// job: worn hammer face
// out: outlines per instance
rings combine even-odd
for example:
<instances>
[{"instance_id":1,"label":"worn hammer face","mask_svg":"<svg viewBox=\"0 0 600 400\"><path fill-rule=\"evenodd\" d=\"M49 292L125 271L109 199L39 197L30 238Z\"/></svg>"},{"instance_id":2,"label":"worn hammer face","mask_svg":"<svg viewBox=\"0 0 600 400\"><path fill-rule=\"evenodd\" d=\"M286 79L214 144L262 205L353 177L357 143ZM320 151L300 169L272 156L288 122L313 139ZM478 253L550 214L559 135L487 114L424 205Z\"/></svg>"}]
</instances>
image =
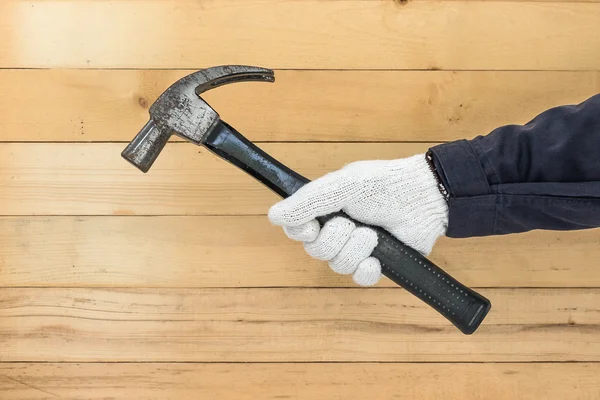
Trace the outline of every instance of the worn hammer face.
<instances>
[{"instance_id":1,"label":"worn hammer face","mask_svg":"<svg viewBox=\"0 0 600 400\"><path fill-rule=\"evenodd\" d=\"M257 81L274 82L274 74L272 70L249 66L219 66L198 71L182 78L169 87L152 105L149 110L150 120L130 143L122 153L123 157L143 172L148 171L169 139L173 134L198 145L202 145L202 140L215 126L219 121L219 115L199 95L206 91L230 83L248 81Z\"/></svg>"}]
</instances>

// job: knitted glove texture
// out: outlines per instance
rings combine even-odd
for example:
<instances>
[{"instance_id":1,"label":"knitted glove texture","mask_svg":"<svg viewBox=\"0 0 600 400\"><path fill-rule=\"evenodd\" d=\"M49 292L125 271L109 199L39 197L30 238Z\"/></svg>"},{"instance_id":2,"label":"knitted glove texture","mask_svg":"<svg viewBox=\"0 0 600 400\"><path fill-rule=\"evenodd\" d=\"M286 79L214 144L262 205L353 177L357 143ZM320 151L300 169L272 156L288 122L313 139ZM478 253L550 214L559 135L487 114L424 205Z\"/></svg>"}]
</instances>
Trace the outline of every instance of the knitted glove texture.
<instances>
[{"instance_id":1,"label":"knitted glove texture","mask_svg":"<svg viewBox=\"0 0 600 400\"><path fill-rule=\"evenodd\" d=\"M338 217L329 221L321 228L315 218L342 210L356 220L366 224L380 226L388 231L401 241L424 255L429 255L437 239L445 234L448 222L448 205L438 188L436 180L423 153L408 158L393 160L378 160L354 162L337 171L328 174L304 186L292 196L272 206L268 215L271 222L283 228L289 238L303 242L308 255L327 262L334 271L341 274L352 274L354 281L360 285L368 286L377 283L381 276L381 267L378 260L369 256L377 244L377 236L373 230L363 227L356 227L354 223L346 218Z\"/></svg>"}]
</instances>

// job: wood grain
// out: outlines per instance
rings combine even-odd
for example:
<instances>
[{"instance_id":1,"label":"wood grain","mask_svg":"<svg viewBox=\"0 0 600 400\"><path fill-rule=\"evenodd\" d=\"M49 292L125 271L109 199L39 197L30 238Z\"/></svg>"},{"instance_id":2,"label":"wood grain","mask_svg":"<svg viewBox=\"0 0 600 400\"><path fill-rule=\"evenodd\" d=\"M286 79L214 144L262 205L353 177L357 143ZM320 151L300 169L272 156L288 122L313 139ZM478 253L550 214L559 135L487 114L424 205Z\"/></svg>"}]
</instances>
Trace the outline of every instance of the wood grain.
<instances>
[{"instance_id":1,"label":"wood grain","mask_svg":"<svg viewBox=\"0 0 600 400\"><path fill-rule=\"evenodd\" d=\"M0 147L0 215L9 215L181 215L266 214L270 206L280 199L275 194L246 174L202 148L189 143L174 143L166 146L150 172L144 175L121 158L120 154L126 145L122 143L34 143L3 143ZM427 144L295 144L265 144L261 147L300 173L312 178L341 167L347 162L373 158L397 158L424 151L431 146Z\"/></svg>"},{"instance_id":2,"label":"wood grain","mask_svg":"<svg viewBox=\"0 0 600 400\"><path fill-rule=\"evenodd\" d=\"M201 398L213 398L218 394L219 399L255 400L259 391L261 399L308 399L313 400L387 398L402 400L437 400L441 398L471 400L506 399L535 400L595 400L600 398L600 363L564 364L529 364L513 363L491 364L372 364L368 363L348 364L148 364L37 364L0 364L0 389L4 400L40 400L54 397L95 400L125 400L134 399L195 400Z\"/></svg>"},{"instance_id":3,"label":"wood grain","mask_svg":"<svg viewBox=\"0 0 600 400\"><path fill-rule=\"evenodd\" d=\"M273 68L346 69L577 70L596 70L600 67L600 3L532 3L451 1L447 2L417 1L404 4L394 1L351 0L325 1L320 0L288 1L254 0L240 1L146 0L96 1L92 0L48 1L41 0L29 2L11 0L3 2L0 14L0 31L4 44L0 57L0 67L194 68L223 64L261 65Z\"/></svg>"},{"instance_id":4,"label":"wood grain","mask_svg":"<svg viewBox=\"0 0 600 400\"><path fill-rule=\"evenodd\" d=\"M1 361L181 361L212 362L385 361L600 361L600 291L596 289L489 289L482 292L495 306L484 323L473 336L465 336L417 298L399 289L109 289L56 289L14 288L0 290L0 341L2 345Z\"/></svg>"},{"instance_id":5,"label":"wood grain","mask_svg":"<svg viewBox=\"0 0 600 400\"><path fill-rule=\"evenodd\" d=\"M431 258L461 281L479 288L494 303L491 313L474 336L465 336L413 296L384 279L377 288L359 289L346 277L336 275L269 224L264 214L278 198L245 174L192 144L170 143L150 174L141 174L119 157L122 149L148 118L148 107L167 86L192 70L220 64L253 64L277 69L276 85L235 84L204 95L226 121L257 142L269 152L312 179L360 158L399 158L427 150L432 144L486 134L500 125L524 123L551 106L579 103L600 90L600 0L473 1L385 0L8 0L0 2L0 337L0 399L8 399L324 399L499 399L600 400L600 231L540 232L491 238L440 241Z\"/></svg>"},{"instance_id":6,"label":"wood grain","mask_svg":"<svg viewBox=\"0 0 600 400\"><path fill-rule=\"evenodd\" d=\"M276 71L276 84L242 84L226 86L206 93L202 96L229 122L254 141L445 141L474 137L506 124L523 124L550 107L578 103L600 92L600 72L577 72L409 71L290 71ZM0 141L129 141L148 119L148 108L169 85L192 71L185 70L0 70L0 86L4 89L0 101L0 109L4 110L0 123Z\"/></svg>"},{"instance_id":7,"label":"wood grain","mask_svg":"<svg viewBox=\"0 0 600 400\"><path fill-rule=\"evenodd\" d=\"M301 245L290 240L277 228L271 226L265 217L111 217L0 217L0 286L161 287L250 287L287 286L322 287L356 287L350 278L332 272L327 265L306 255ZM600 287L600 245L600 230L576 232L536 232L492 238L476 238L461 240L441 239L430 258L460 281L472 287ZM383 279L378 286L396 287L390 280Z\"/></svg>"}]
</instances>

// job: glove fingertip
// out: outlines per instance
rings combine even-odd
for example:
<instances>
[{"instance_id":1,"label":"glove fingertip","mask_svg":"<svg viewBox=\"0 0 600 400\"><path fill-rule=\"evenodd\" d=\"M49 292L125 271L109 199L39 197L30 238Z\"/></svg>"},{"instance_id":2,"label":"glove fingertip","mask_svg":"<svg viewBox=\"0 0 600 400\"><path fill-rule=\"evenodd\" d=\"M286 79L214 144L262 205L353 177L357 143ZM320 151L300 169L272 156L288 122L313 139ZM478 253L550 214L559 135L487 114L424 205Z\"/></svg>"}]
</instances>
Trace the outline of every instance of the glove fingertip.
<instances>
[{"instance_id":1,"label":"glove fingertip","mask_svg":"<svg viewBox=\"0 0 600 400\"><path fill-rule=\"evenodd\" d=\"M294 218L290 217L293 213L287 199L279 202L274 205L269 209L268 214L268 218L272 224L280 226L291 226L290 222L293 222Z\"/></svg>"},{"instance_id":2,"label":"glove fingertip","mask_svg":"<svg viewBox=\"0 0 600 400\"><path fill-rule=\"evenodd\" d=\"M268 214L268 218L272 224L280 226L297 227L307 223L315 218L308 209L306 209L299 203L290 198L288 198L277 203L270 208Z\"/></svg>"},{"instance_id":3,"label":"glove fingertip","mask_svg":"<svg viewBox=\"0 0 600 400\"><path fill-rule=\"evenodd\" d=\"M378 259L373 257L369 257L360 263L353 275L354 282L361 286L372 286L376 284L380 279L382 275L381 272L381 265Z\"/></svg>"},{"instance_id":4,"label":"glove fingertip","mask_svg":"<svg viewBox=\"0 0 600 400\"><path fill-rule=\"evenodd\" d=\"M278 226L284 225L283 222L283 210L284 206L282 205L283 201L281 201L270 207L270 208L267 215L270 222L275 225L280 225Z\"/></svg>"},{"instance_id":5,"label":"glove fingertip","mask_svg":"<svg viewBox=\"0 0 600 400\"><path fill-rule=\"evenodd\" d=\"M296 227L283 227L284 231L289 238L293 240L305 242L311 242L315 240L318 236L320 232L320 227L319 223L315 219Z\"/></svg>"}]
</instances>

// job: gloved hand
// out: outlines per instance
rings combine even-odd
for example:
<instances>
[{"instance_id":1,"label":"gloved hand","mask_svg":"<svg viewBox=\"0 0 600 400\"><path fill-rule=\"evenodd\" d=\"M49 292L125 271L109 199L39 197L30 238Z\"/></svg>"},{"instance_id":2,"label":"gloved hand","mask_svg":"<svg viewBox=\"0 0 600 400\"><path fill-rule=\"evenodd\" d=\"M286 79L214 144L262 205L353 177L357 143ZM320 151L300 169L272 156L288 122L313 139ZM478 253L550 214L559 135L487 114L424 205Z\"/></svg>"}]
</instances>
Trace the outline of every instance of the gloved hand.
<instances>
[{"instance_id":1,"label":"gloved hand","mask_svg":"<svg viewBox=\"0 0 600 400\"><path fill-rule=\"evenodd\" d=\"M355 219L363 223L382 227L401 241L424 255L428 255L439 237L445 234L448 222L448 205L438 188L437 181L423 153L407 158L395 160L354 162L337 171L328 174L307 184L290 197L272 206L268 215L271 222L282 227L289 238L303 242L308 254L320 260L326 260L334 271L341 274L352 274L355 282L362 286L374 285L381 278L381 266L378 260L369 256L377 244L377 235L371 228L357 227L348 219L339 216L329 221L321 228L316 217L342 210Z\"/></svg>"}]
</instances>

